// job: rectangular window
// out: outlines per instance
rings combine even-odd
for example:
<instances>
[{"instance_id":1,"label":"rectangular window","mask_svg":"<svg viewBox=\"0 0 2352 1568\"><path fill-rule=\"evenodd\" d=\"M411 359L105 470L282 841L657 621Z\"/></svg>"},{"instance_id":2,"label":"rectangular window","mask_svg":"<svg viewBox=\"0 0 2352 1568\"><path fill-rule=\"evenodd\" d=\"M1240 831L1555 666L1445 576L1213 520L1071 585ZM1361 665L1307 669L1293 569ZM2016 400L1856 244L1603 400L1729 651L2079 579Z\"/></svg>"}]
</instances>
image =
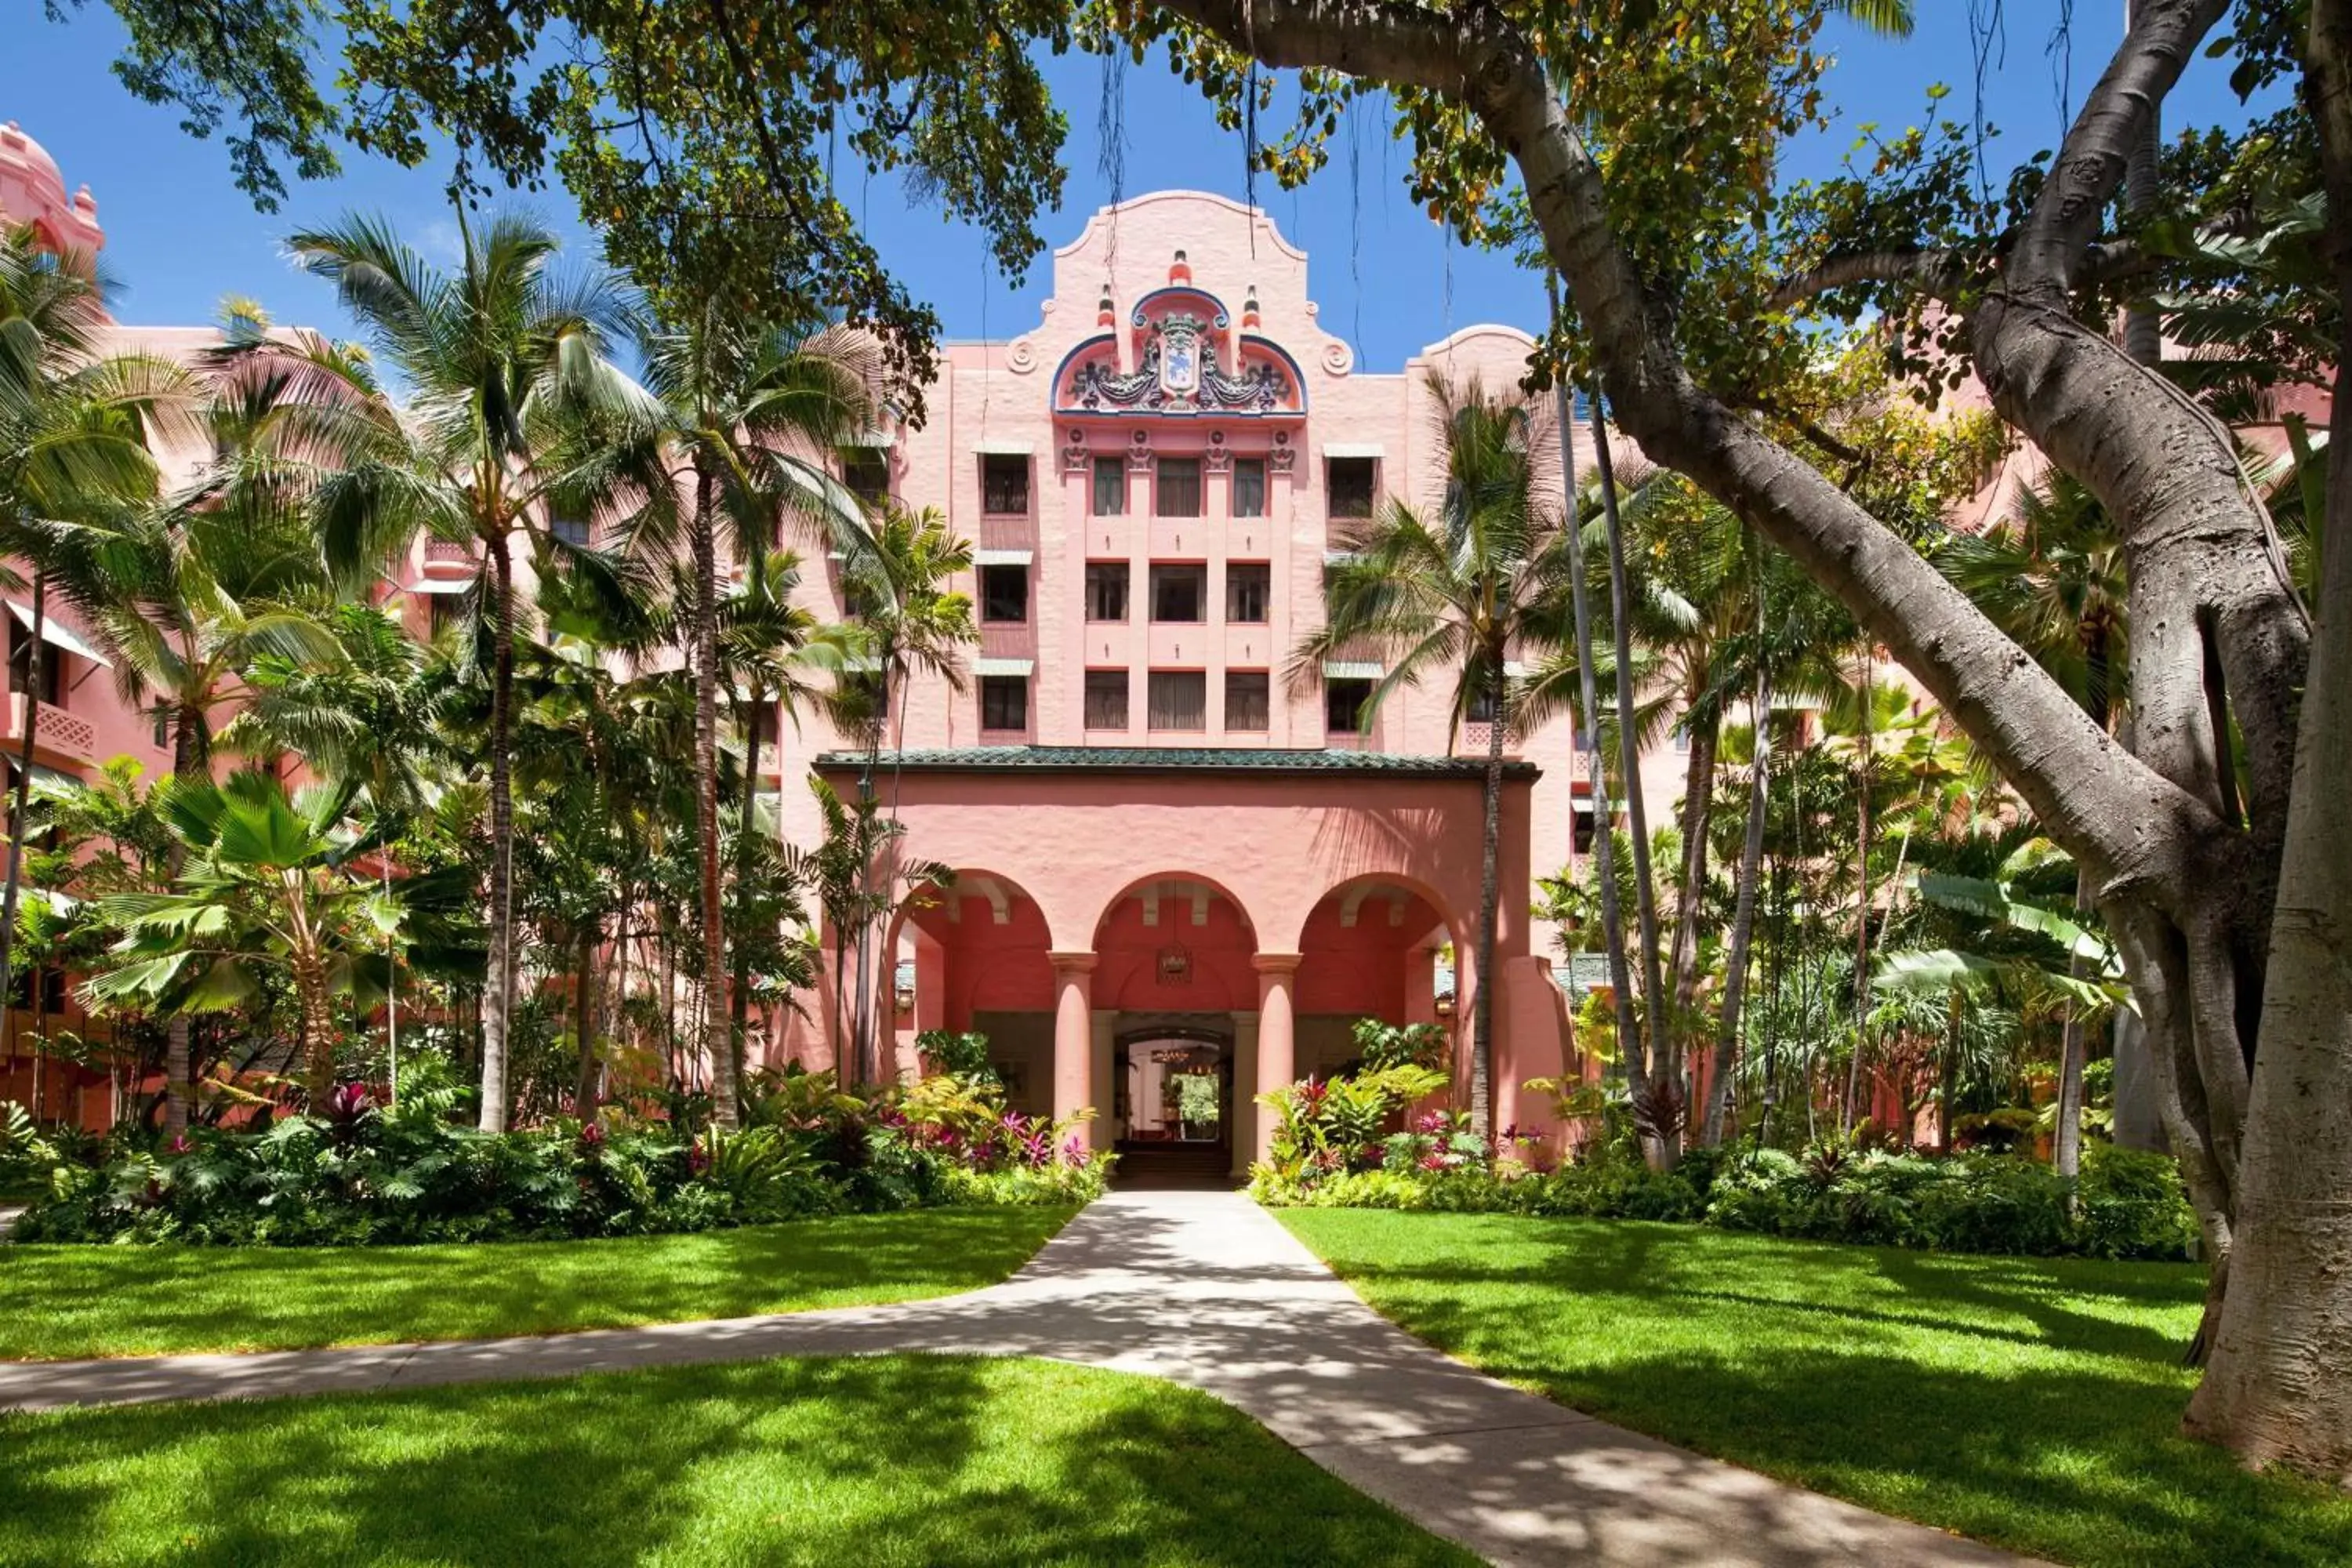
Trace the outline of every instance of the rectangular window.
<instances>
[{"instance_id":1,"label":"rectangular window","mask_svg":"<svg viewBox=\"0 0 2352 1568\"><path fill-rule=\"evenodd\" d=\"M874 449L857 449L845 456L843 479L845 487L868 507L879 507L887 500L889 488L887 458L883 452Z\"/></svg>"},{"instance_id":2,"label":"rectangular window","mask_svg":"<svg viewBox=\"0 0 2352 1568\"><path fill-rule=\"evenodd\" d=\"M1496 707L1496 694L1489 689L1481 690L1473 696L1466 716L1467 721L1473 723L1491 723L1495 721Z\"/></svg>"},{"instance_id":3,"label":"rectangular window","mask_svg":"<svg viewBox=\"0 0 2352 1568\"><path fill-rule=\"evenodd\" d=\"M1264 458L1236 458L1233 466L1232 516L1237 519L1264 517L1265 513L1266 484L1266 464Z\"/></svg>"},{"instance_id":4,"label":"rectangular window","mask_svg":"<svg viewBox=\"0 0 2352 1568\"><path fill-rule=\"evenodd\" d=\"M1124 457L1098 457L1094 459L1092 473L1092 515L1098 517L1118 517L1126 515L1127 477Z\"/></svg>"},{"instance_id":5,"label":"rectangular window","mask_svg":"<svg viewBox=\"0 0 2352 1568\"><path fill-rule=\"evenodd\" d=\"M1022 623L1027 619L1029 573L1025 564L983 564L978 568L982 604L982 620L992 623Z\"/></svg>"},{"instance_id":6,"label":"rectangular window","mask_svg":"<svg viewBox=\"0 0 2352 1568\"><path fill-rule=\"evenodd\" d=\"M1030 509L1030 484L1031 458L1026 455L989 453L982 456L982 511L993 515L1026 515Z\"/></svg>"},{"instance_id":7,"label":"rectangular window","mask_svg":"<svg viewBox=\"0 0 2352 1568\"><path fill-rule=\"evenodd\" d=\"M29 627L10 618L9 682L12 690L21 694L28 689L35 640ZM53 645L41 648L40 700L46 706L64 707L63 667L66 656Z\"/></svg>"},{"instance_id":8,"label":"rectangular window","mask_svg":"<svg viewBox=\"0 0 2352 1568\"><path fill-rule=\"evenodd\" d=\"M778 710L771 703L764 703L749 713L749 739L756 742L762 752L762 768L773 767L778 740Z\"/></svg>"},{"instance_id":9,"label":"rectangular window","mask_svg":"<svg viewBox=\"0 0 2352 1568\"><path fill-rule=\"evenodd\" d=\"M1374 682L1369 678L1327 678L1325 684L1327 732L1338 735L1360 735L1366 727L1365 705L1370 700Z\"/></svg>"},{"instance_id":10,"label":"rectangular window","mask_svg":"<svg viewBox=\"0 0 2352 1568\"><path fill-rule=\"evenodd\" d=\"M1265 563L1232 563L1227 569L1226 620L1237 624L1265 624L1269 619L1270 588L1270 566Z\"/></svg>"},{"instance_id":11,"label":"rectangular window","mask_svg":"<svg viewBox=\"0 0 2352 1568\"><path fill-rule=\"evenodd\" d=\"M981 727L988 731L1024 731L1027 727L1026 698L1028 682L1024 677L985 676L980 678Z\"/></svg>"},{"instance_id":12,"label":"rectangular window","mask_svg":"<svg viewBox=\"0 0 2352 1568\"><path fill-rule=\"evenodd\" d=\"M1366 458L1332 458L1326 460L1326 482L1328 516L1336 519L1368 519L1372 515L1376 476L1376 459Z\"/></svg>"},{"instance_id":13,"label":"rectangular window","mask_svg":"<svg viewBox=\"0 0 2352 1568\"><path fill-rule=\"evenodd\" d=\"M591 524L584 519L559 517L552 521L551 531L556 540L575 548L585 549L590 547L592 542Z\"/></svg>"},{"instance_id":14,"label":"rectangular window","mask_svg":"<svg viewBox=\"0 0 2352 1568\"><path fill-rule=\"evenodd\" d=\"M1129 726L1129 671L1123 669L1089 669L1085 674L1084 722L1087 730L1126 730Z\"/></svg>"},{"instance_id":15,"label":"rectangular window","mask_svg":"<svg viewBox=\"0 0 2352 1568\"><path fill-rule=\"evenodd\" d=\"M1156 563L1150 567L1151 620L1165 623L1197 623L1205 620L1206 567L1201 564L1167 565Z\"/></svg>"},{"instance_id":16,"label":"rectangular window","mask_svg":"<svg viewBox=\"0 0 2352 1568\"><path fill-rule=\"evenodd\" d=\"M464 595L437 594L429 597L428 625L430 639L437 641L461 623L460 610Z\"/></svg>"},{"instance_id":17,"label":"rectangular window","mask_svg":"<svg viewBox=\"0 0 2352 1568\"><path fill-rule=\"evenodd\" d=\"M1124 623L1129 619L1129 602L1130 570L1127 562L1098 562L1088 563L1086 569L1086 595L1087 618L1091 622Z\"/></svg>"},{"instance_id":18,"label":"rectangular window","mask_svg":"<svg viewBox=\"0 0 2352 1568\"><path fill-rule=\"evenodd\" d=\"M1149 729L1157 731L1199 731L1206 730L1206 676L1204 671L1152 670L1148 677L1148 705Z\"/></svg>"},{"instance_id":19,"label":"rectangular window","mask_svg":"<svg viewBox=\"0 0 2352 1568\"><path fill-rule=\"evenodd\" d=\"M1270 680L1268 671L1230 670L1225 675L1225 727L1228 731L1247 732L1265 732L1269 728Z\"/></svg>"},{"instance_id":20,"label":"rectangular window","mask_svg":"<svg viewBox=\"0 0 2352 1568\"><path fill-rule=\"evenodd\" d=\"M1159 458L1156 468L1155 515L1165 518L1194 518L1202 515L1201 488L1202 460L1195 458Z\"/></svg>"}]
</instances>

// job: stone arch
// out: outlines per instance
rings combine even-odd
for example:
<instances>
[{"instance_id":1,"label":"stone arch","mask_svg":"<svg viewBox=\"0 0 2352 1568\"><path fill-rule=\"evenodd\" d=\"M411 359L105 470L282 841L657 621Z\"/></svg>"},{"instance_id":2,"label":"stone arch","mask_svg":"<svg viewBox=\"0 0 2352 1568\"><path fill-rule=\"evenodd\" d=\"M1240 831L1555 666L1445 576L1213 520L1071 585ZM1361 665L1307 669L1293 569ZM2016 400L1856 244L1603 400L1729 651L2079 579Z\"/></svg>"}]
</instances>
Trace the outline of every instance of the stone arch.
<instances>
[{"instance_id":1,"label":"stone arch","mask_svg":"<svg viewBox=\"0 0 2352 1568\"><path fill-rule=\"evenodd\" d=\"M1332 1070L1353 1057L1352 1026L1357 1019L1374 1016L1391 1024L1436 1023L1459 1038L1458 1020L1442 1011L1437 950L1450 944L1455 949L1457 973L1468 950L1471 930L1438 889L1405 873L1368 872L1342 879L1327 889L1308 909L1296 942L1300 960L1295 983L1297 1035L1296 1071L1302 1074Z\"/></svg>"},{"instance_id":2,"label":"stone arch","mask_svg":"<svg viewBox=\"0 0 2352 1568\"><path fill-rule=\"evenodd\" d=\"M1053 1001L1052 934L1043 908L1022 883L1006 874L977 867L958 868L952 883L915 889L903 899L887 927L888 1005L896 1037L896 1061L901 1075L920 1070L914 1039L926 1029L976 1030L987 1034L1022 1110L1043 1108L1050 1092L1050 1051Z\"/></svg>"},{"instance_id":3,"label":"stone arch","mask_svg":"<svg viewBox=\"0 0 2352 1568\"><path fill-rule=\"evenodd\" d=\"M1093 993L1095 1008L1158 1013L1246 1011L1255 1007L1257 984L1253 961L1261 947L1257 925L1245 903L1223 881L1192 871L1168 871L1134 879L1105 903L1095 922L1091 947L1097 959Z\"/></svg>"}]
</instances>

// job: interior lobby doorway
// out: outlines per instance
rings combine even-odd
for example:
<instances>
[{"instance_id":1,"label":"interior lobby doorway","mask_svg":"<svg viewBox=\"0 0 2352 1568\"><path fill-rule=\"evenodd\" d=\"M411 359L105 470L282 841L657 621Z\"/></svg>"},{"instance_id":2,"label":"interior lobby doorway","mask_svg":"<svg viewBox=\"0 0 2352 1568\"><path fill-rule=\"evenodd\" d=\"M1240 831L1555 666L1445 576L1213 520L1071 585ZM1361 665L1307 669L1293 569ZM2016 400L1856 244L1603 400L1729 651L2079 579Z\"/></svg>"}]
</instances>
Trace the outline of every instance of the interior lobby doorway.
<instances>
[{"instance_id":1,"label":"interior lobby doorway","mask_svg":"<svg viewBox=\"0 0 2352 1568\"><path fill-rule=\"evenodd\" d=\"M1119 1179L1123 1182L1198 1180L1206 1184L1229 1184L1234 1146L1234 1055L1231 1027L1204 1024L1160 1024L1123 1030L1115 1038L1113 1064L1114 1106Z\"/></svg>"}]
</instances>

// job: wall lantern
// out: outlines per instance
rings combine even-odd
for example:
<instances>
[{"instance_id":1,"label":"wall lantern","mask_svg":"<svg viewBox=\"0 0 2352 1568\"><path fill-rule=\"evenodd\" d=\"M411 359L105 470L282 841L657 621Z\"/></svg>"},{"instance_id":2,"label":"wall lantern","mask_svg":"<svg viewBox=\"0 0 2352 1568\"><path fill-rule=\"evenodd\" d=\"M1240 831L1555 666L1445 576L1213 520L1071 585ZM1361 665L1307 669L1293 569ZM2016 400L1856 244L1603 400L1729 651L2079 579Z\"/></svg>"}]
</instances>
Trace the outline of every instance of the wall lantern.
<instances>
[{"instance_id":1,"label":"wall lantern","mask_svg":"<svg viewBox=\"0 0 2352 1568\"><path fill-rule=\"evenodd\" d=\"M1451 991L1435 996L1433 1003L1433 1010L1436 1016L1442 1019L1450 1019L1454 1016L1455 999Z\"/></svg>"},{"instance_id":2,"label":"wall lantern","mask_svg":"<svg viewBox=\"0 0 2352 1568\"><path fill-rule=\"evenodd\" d=\"M1160 983L1171 985L1190 985L1192 976L1192 959L1189 949L1180 944L1171 944L1159 950L1157 966Z\"/></svg>"}]
</instances>

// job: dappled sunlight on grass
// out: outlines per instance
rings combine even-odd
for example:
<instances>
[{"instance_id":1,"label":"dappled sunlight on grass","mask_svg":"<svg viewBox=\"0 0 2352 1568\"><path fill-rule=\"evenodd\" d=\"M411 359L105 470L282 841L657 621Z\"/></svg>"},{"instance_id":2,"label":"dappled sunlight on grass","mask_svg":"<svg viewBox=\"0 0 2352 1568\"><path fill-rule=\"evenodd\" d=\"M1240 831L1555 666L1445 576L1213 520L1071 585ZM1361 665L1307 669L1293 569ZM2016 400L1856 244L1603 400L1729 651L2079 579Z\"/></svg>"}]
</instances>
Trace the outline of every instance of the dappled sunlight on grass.
<instances>
[{"instance_id":1,"label":"dappled sunlight on grass","mask_svg":"<svg viewBox=\"0 0 2352 1568\"><path fill-rule=\"evenodd\" d=\"M1003 1279L1069 1219L1065 1209L998 1208L919 1211L840 1217L687 1235L577 1241L319 1249L0 1246L0 1359L42 1359L213 1350L244 1350L530 1334L913 1300L979 1288Z\"/></svg>"},{"instance_id":2,"label":"dappled sunlight on grass","mask_svg":"<svg viewBox=\"0 0 2352 1568\"><path fill-rule=\"evenodd\" d=\"M1298 1209L1279 1216L1380 1310L1420 1335L1507 1379L1622 1425L1872 1507L2063 1562L2091 1564L2352 1563L2352 1499L2281 1479L2255 1478L2176 1431L2196 1374L2179 1364L2204 1286L2193 1266L1966 1257L1775 1240L1677 1225Z\"/></svg>"},{"instance_id":3,"label":"dappled sunlight on grass","mask_svg":"<svg viewBox=\"0 0 2352 1568\"><path fill-rule=\"evenodd\" d=\"M1141 1377L1031 1362L909 1356L853 1360L792 1360L400 1394L0 1417L0 1562L26 1564L331 1564L368 1563L948 1565L1019 1563L1320 1565L1348 1563L1465 1568L1475 1562L1330 1477L1249 1420L1204 1394Z\"/></svg>"}]
</instances>

